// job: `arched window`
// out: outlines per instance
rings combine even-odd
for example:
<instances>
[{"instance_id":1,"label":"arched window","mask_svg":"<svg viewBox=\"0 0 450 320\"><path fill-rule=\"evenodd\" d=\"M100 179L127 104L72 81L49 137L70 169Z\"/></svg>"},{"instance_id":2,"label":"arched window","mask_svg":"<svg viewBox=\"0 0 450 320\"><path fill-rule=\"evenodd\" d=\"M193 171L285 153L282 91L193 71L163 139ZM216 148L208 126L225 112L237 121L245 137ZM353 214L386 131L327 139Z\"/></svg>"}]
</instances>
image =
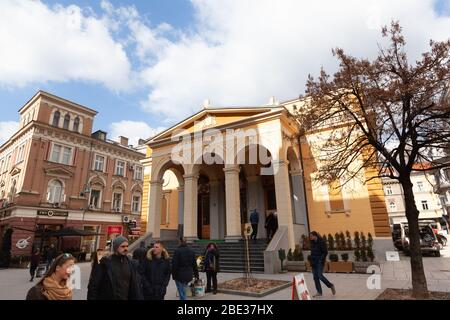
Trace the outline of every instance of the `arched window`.
<instances>
[{"instance_id":1,"label":"arched window","mask_svg":"<svg viewBox=\"0 0 450 320\"><path fill-rule=\"evenodd\" d=\"M52 203L58 203L62 202L63 192L63 185L60 181L56 180L53 180L49 182L47 196L47 202Z\"/></svg>"},{"instance_id":2,"label":"arched window","mask_svg":"<svg viewBox=\"0 0 450 320\"><path fill-rule=\"evenodd\" d=\"M80 118L78 117L77 116L74 120L73 131L78 132L79 132Z\"/></svg>"},{"instance_id":3,"label":"arched window","mask_svg":"<svg viewBox=\"0 0 450 320\"><path fill-rule=\"evenodd\" d=\"M64 118L63 128L65 129L69 129L70 120L70 116L71 115L67 114L66 115Z\"/></svg>"},{"instance_id":4,"label":"arched window","mask_svg":"<svg viewBox=\"0 0 450 320\"><path fill-rule=\"evenodd\" d=\"M52 125L58 127L59 125L60 117L60 113L61 112L57 111L54 113Z\"/></svg>"}]
</instances>

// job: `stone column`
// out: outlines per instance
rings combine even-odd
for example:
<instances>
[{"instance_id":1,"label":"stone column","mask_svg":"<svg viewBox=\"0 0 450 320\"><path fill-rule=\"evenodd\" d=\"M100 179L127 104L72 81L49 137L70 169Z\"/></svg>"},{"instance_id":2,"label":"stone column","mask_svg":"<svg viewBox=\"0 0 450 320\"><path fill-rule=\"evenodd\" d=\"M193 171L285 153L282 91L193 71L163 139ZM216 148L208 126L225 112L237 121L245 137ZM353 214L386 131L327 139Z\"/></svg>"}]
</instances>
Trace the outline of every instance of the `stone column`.
<instances>
[{"instance_id":1,"label":"stone column","mask_svg":"<svg viewBox=\"0 0 450 320\"><path fill-rule=\"evenodd\" d=\"M295 248L295 244L293 222L293 216L290 185L290 180L288 166L288 161L278 160L273 162L274 168L274 179L276 191L277 213L279 226L287 226L288 230L288 239L290 248Z\"/></svg>"},{"instance_id":2,"label":"stone column","mask_svg":"<svg viewBox=\"0 0 450 320\"><path fill-rule=\"evenodd\" d=\"M265 238L265 232L264 228L265 218L264 190L262 186L261 176L247 176L248 188L248 208L250 211L248 216L250 217L250 213L256 208L259 214L259 220L257 238Z\"/></svg>"},{"instance_id":3,"label":"stone column","mask_svg":"<svg viewBox=\"0 0 450 320\"><path fill-rule=\"evenodd\" d=\"M184 227L183 225L184 236L188 242L191 242L198 239L197 224L197 219L198 211L197 213L198 187L198 175L189 174L183 176L185 180L184 191Z\"/></svg>"},{"instance_id":4,"label":"stone column","mask_svg":"<svg viewBox=\"0 0 450 320\"><path fill-rule=\"evenodd\" d=\"M177 189L178 193L178 229L177 236L178 238L183 237L184 216L184 185L180 185Z\"/></svg>"},{"instance_id":5,"label":"stone column","mask_svg":"<svg viewBox=\"0 0 450 320\"><path fill-rule=\"evenodd\" d=\"M225 240L229 242L236 242L240 239L242 239L241 229L240 208L240 201L239 178L239 174L240 168L237 166L233 166L231 167L227 167L223 169L225 173L225 182L226 204L226 235Z\"/></svg>"},{"instance_id":6,"label":"stone column","mask_svg":"<svg viewBox=\"0 0 450 320\"><path fill-rule=\"evenodd\" d=\"M214 180L209 182L210 190L210 239L219 239L219 197L220 181L216 180Z\"/></svg>"},{"instance_id":7,"label":"stone column","mask_svg":"<svg viewBox=\"0 0 450 320\"><path fill-rule=\"evenodd\" d=\"M162 180L151 180L150 185L149 210L147 229L147 232L152 232L152 239L160 239L160 227L161 219L162 197Z\"/></svg>"}]
</instances>

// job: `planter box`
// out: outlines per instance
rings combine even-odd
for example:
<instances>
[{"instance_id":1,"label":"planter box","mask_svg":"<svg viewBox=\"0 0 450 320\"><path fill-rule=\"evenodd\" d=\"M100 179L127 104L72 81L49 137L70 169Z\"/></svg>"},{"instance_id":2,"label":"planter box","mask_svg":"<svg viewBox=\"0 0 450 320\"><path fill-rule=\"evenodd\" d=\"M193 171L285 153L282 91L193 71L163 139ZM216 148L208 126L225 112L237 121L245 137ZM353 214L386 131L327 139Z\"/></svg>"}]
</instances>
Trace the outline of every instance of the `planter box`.
<instances>
[{"instance_id":1,"label":"planter box","mask_svg":"<svg viewBox=\"0 0 450 320\"><path fill-rule=\"evenodd\" d=\"M329 262L327 262L329 261L325 262L323 270L323 273L325 273L329 272ZM306 271L308 272L312 272L312 268L309 261L307 261L306 264Z\"/></svg>"},{"instance_id":2,"label":"planter box","mask_svg":"<svg viewBox=\"0 0 450 320\"><path fill-rule=\"evenodd\" d=\"M339 261L337 262L329 262L329 270L330 272L345 273L352 273L353 271L353 263L351 262Z\"/></svg>"},{"instance_id":3,"label":"planter box","mask_svg":"<svg viewBox=\"0 0 450 320\"><path fill-rule=\"evenodd\" d=\"M288 271L303 271L303 272L307 270L306 263L305 261L287 261L285 266Z\"/></svg>"},{"instance_id":4,"label":"planter box","mask_svg":"<svg viewBox=\"0 0 450 320\"><path fill-rule=\"evenodd\" d=\"M362 273L366 274L369 267L374 265L379 267L380 266L379 262L373 261L374 262L367 261L369 262L360 262L357 261L353 262L354 271L357 273Z\"/></svg>"}]
</instances>

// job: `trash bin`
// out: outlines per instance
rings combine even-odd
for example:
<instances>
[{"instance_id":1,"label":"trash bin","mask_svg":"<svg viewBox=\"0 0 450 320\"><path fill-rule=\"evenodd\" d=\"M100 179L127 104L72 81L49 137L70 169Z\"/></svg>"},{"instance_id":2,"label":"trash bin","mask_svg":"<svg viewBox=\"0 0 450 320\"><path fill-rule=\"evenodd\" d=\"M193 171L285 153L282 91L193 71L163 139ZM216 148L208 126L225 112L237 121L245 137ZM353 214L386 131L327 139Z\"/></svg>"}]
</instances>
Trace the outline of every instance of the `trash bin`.
<instances>
[{"instance_id":1,"label":"trash bin","mask_svg":"<svg viewBox=\"0 0 450 320\"><path fill-rule=\"evenodd\" d=\"M198 279L198 280L194 282L194 296L197 297L204 297L205 295L205 287L204 283L202 279Z\"/></svg>"}]
</instances>

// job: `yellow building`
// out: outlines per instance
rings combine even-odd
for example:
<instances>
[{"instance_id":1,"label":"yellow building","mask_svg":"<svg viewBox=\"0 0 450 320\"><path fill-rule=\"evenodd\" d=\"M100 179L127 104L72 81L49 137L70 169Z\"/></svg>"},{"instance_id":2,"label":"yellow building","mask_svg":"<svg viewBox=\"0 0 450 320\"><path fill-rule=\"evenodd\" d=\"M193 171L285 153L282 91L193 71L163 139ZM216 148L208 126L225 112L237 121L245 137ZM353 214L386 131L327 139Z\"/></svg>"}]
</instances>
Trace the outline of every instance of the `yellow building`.
<instances>
[{"instance_id":1,"label":"yellow building","mask_svg":"<svg viewBox=\"0 0 450 320\"><path fill-rule=\"evenodd\" d=\"M274 103L262 107L218 108L207 106L197 113L147 141L147 157L143 164L145 168L144 195L142 217L148 234L152 234L153 239L175 239L181 235L192 241L198 239L223 239L227 241L236 241L242 238L243 224L248 222L250 213L254 208L260 213L258 237L265 238L267 233L264 227L265 217L272 212L277 212L279 231L274 239L292 248L299 242L302 235L314 230L324 234L349 231L362 231L373 235L375 245L390 247L392 240L381 181L375 179L366 185L363 180L376 173L367 170L363 175L363 179L356 179L339 189L339 181L334 186L322 184L314 179L320 157L311 146L319 141L321 136L327 134L327 129L300 136L301 125L291 113L293 106L303 103L297 99L280 104Z\"/></svg>"}]
</instances>

